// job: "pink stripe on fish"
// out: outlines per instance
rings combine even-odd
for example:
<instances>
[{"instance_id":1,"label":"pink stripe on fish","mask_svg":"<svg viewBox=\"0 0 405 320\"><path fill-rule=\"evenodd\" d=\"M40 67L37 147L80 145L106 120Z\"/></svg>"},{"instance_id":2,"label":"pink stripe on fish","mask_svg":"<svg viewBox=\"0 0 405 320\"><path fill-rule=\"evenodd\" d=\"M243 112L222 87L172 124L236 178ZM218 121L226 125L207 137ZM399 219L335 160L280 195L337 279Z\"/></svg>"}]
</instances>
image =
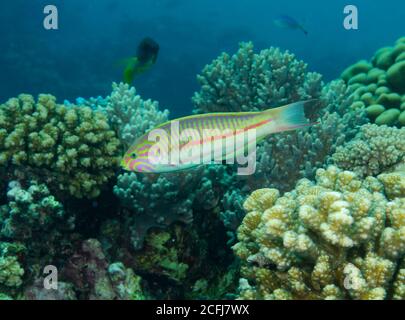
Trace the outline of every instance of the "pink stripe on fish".
<instances>
[{"instance_id":1,"label":"pink stripe on fish","mask_svg":"<svg viewBox=\"0 0 405 320\"><path fill-rule=\"evenodd\" d=\"M137 160L132 160L129 164L128 166L131 171L133 171L136 163L137 163Z\"/></svg>"}]
</instances>

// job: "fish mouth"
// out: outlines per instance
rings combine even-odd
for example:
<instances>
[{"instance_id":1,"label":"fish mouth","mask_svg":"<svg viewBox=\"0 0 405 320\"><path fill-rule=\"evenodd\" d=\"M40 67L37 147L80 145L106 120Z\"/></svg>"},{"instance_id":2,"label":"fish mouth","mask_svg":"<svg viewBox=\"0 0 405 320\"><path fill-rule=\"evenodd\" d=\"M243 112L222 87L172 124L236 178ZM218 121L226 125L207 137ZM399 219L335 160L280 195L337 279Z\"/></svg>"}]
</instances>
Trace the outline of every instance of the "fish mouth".
<instances>
[{"instance_id":1,"label":"fish mouth","mask_svg":"<svg viewBox=\"0 0 405 320\"><path fill-rule=\"evenodd\" d=\"M120 163L121 167L126 168L127 168L127 162L129 162L124 159L126 158L122 158Z\"/></svg>"}]
</instances>

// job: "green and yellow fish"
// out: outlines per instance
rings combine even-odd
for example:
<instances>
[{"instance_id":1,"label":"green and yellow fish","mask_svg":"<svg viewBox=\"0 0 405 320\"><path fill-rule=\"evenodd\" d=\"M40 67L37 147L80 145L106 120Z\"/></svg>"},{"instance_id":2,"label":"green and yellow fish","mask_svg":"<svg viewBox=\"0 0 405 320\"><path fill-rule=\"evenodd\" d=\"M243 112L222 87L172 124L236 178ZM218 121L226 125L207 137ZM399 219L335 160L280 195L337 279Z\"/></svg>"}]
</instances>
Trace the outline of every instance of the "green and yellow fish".
<instances>
[{"instance_id":1,"label":"green and yellow fish","mask_svg":"<svg viewBox=\"0 0 405 320\"><path fill-rule=\"evenodd\" d=\"M159 45L152 39L147 37L142 40L137 49L137 55L123 61L125 65L123 75L123 79L124 83L131 84L136 76L141 74L147 71L156 63L159 51Z\"/></svg>"},{"instance_id":2,"label":"green and yellow fish","mask_svg":"<svg viewBox=\"0 0 405 320\"><path fill-rule=\"evenodd\" d=\"M310 100L290 104L285 106L270 109L260 112L216 113L205 114L189 116L177 119L164 123L140 137L129 149L122 158L121 165L124 170L147 173L160 173L178 171L194 167L209 162L221 163L221 161L229 161L244 153L251 145L256 149L256 144L269 135L275 133L299 129L313 124L305 116L304 107L315 100ZM231 148L227 148L229 141L238 141L242 141L243 145L231 144ZM185 162L179 161L179 155L187 155ZM253 131L254 135L246 134ZM167 161L162 161L163 157Z\"/></svg>"}]
</instances>

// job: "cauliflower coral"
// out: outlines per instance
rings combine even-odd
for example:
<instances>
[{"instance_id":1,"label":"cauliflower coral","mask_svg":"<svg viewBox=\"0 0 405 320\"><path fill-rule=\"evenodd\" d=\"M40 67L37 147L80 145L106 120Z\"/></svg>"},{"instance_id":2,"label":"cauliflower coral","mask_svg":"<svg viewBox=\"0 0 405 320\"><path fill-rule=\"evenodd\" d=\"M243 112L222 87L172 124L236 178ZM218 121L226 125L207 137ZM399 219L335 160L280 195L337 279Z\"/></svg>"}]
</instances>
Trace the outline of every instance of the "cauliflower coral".
<instances>
[{"instance_id":1,"label":"cauliflower coral","mask_svg":"<svg viewBox=\"0 0 405 320\"><path fill-rule=\"evenodd\" d=\"M400 179L404 187L404 173L387 173L376 178L368 177L363 180L350 171L342 171L336 167L331 166L326 169L318 169L316 175L316 183L303 179L298 182L295 189L281 197L277 189L258 189L244 202L244 208L248 212L238 230L238 243L233 247L234 251L243 261L242 273L243 277L240 282L240 298L245 299L405 299L405 267L404 263L405 243L405 187L392 189Z\"/></svg>"},{"instance_id":2,"label":"cauliflower coral","mask_svg":"<svg viewBox=\"0 0 405 320\"><path fill-rule=\"evenodd\" d=\"M80 198L85 197L92 198L98 196L102 186L113 176L118 165L118 158L121 152L120 143L115 134L110 128L105 115L101 112L94 111L87 107L68 106L56 104L56 98L50 95L40 95L36 103L31 95L22 94L17 98L13 98L0 106L0 167L7 167L25 173L54 182L49 185L55 185L59 191L68 192L72 195Z\"/></svg>"}]
</instances>

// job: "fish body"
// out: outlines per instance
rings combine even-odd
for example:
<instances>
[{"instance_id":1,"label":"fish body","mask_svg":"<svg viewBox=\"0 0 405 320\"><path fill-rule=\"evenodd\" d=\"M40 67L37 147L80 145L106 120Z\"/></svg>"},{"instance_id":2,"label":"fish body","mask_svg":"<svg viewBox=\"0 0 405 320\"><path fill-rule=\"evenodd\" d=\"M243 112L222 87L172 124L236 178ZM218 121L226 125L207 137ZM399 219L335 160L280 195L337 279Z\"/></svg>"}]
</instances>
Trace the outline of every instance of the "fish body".
<instances>
[{"instance_id":1,"label":"fish body","mask_svg":"<svg viewBox=\"0 0 405 320\"><path fill-rule=\"evenodd\" d=\"M306 35L308 34L307 30L299 23L293 18L289 16L285 15L282 15L274 19L274 23L277 27L281 28L290 29L294 29L301 30Z\"/></svg>"},{"instance_id":2,"label":"fish body","mask_svg":"<svg viewBox=\"0 0 405 320\"><path fill-rule=\"evenodd\" d=\"M123 79L124 83L131 84L136 76L141 74L147 71L156 63L159 51L159 45L152 39L147 37L142 40L138 46L136 56L125 60L123 62L125 66L123 74Z\"/></svg>"},{"instance_id":3,"label":"fish body","mask_svg":"<svg viewBox=\"0 0 405 320\"><path fill-rule=\"evenodd\" d=\"M166 122L142 136L128 149L121 162L121 166L128 171L151 173L159 173L183 170L191 168L207 162L218 163L234 159L249 150L270 134L280 132L298 129L310 125L304 114L304 105L309 101L290 104L282 107L269 109L262 112L214 113L189 116ZM157 161L163 149L167 152L167 161L161 162ZM179 155L188 155L188 162L183 163L178 161ZM156 148L155 136L159 136L159 143L161 147ZM167 133L166 135L159 133Z\"/></svg>"},{"instance_id":4,"label":"fish body","mask_svg":"<svg viewBox=\"0 0 405 320\"><path fill-rule=\"evenodd\" d=\"M155 62L152 60L145 63L141 63L138 59L137 57L132 57L134 58L127 59L125 63L125 66L123 74L123 79L124 83L131 84L132 84L135 77L146 72L147 71L153 66Z\"/></svg>"}]
</instances>

